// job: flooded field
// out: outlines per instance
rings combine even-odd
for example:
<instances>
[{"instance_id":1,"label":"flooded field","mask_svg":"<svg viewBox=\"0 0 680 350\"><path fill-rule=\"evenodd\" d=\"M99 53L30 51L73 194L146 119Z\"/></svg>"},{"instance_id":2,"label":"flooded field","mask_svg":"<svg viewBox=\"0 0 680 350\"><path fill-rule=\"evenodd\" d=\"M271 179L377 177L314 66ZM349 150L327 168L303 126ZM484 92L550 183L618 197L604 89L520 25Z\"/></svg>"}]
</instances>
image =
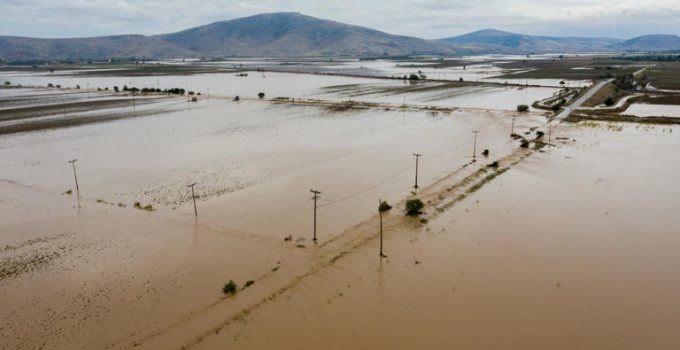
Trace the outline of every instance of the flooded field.
<instances>
[{"instance_id":1,"label":"flooded field","mask_svg":"<svg viewBox=\"0 0 680 350\"><path fill-rule=\"evenodd\" d=\"M674 298L680 290L680 280L673 271L680 265L676 252L680 248L679 223L674 219L680 188L674 179L678 164L672 161L680 148L676 127L638 127L631 124L560 125L554 133L566 139L544 153L536 153L425 225L402 225L387 230L386 259L377 257L377 239L372 239L342 260L301 282L268 304L252 309L238 320L206 332L193 348L208 349L223 346L247 349L283 344L295 348L407 347L445 349L561 349L646 348L671 349L680 343L675 326L679 320ZM655 210L649 211L648 203L655 203ZM631 167L631 155L638 161Z\"/></svg>"},{"instance_id":2,"label":"flooded field","mask_svg":"<svg viewBox=\"0 0 680 350\"><path fill-rule=\"evenodd\" d=\"M594 122L548 124L551 113L543 111L516 112L517 106L554 96L558 86L507 86L494 82L408 82L383 78L386 71L400 74L414 68L348 60L343 66L380 71L376 78L248 71L246 77L231 73L184 75L104 75L73 71L0 73L12 86L0 89L0 322L1 349L260 348L498 348L671 348L679 342L671 327L679 321L671 300L680 290L680 282L671 271L680 265L674 215L680 188L675 182L678 126ZM394 207L384 215L386 258L378 258L378 200L385 200ZM181 94L113 92L124 87L185 90L197 93L195 103ZM404 216L405 201L419 197L426 204L419 218ZM463 71L480 76L497 68L485 61ZM457 67L430 69L448 79L460 73ZM310 190L321 191L316 212ZM195 212L190 184L195 184L197 217ZM341 64L314 63L325 70ZM644 206L656 202L654 212Z\"/></svg>"},{"instance_id":3,"label":"flooded field","mask_svg":"<svg viewBox=\"0 0 680 350\"><path fill-rule=\"evenodd\" d=\"M667 105L651 104L635 103L630 106L624 113L641 117L676 117L680 118L680 105Z\"/></svg>"}]
</instances>

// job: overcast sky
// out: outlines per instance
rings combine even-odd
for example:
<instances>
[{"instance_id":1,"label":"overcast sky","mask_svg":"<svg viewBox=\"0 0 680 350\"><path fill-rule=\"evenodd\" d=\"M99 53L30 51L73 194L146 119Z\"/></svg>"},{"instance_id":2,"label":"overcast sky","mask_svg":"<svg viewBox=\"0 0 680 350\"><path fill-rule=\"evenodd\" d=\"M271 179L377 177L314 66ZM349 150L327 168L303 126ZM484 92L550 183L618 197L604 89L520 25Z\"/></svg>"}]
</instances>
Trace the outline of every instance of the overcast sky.
<instances>
[{"instance_id":1,"label":"overcast sky","mask_svg":"<svg viewBox=\"0 0 680 350\"><path fill-rule=\"evenodd\" d=\"M172 32L204 24L267 12L294 11L313 16L372 28L394 34L409 35L432 39L456 35L480 29L493 28L529 34L568 36L600 36L626 38L653 33L680 34L680 0L529 0L519 1L497 0L335 0L320 1L308 0L190 0L0 0L0 35L11 35L56 38L126 34L156 34Z\"/></svg>"}]
</instances>

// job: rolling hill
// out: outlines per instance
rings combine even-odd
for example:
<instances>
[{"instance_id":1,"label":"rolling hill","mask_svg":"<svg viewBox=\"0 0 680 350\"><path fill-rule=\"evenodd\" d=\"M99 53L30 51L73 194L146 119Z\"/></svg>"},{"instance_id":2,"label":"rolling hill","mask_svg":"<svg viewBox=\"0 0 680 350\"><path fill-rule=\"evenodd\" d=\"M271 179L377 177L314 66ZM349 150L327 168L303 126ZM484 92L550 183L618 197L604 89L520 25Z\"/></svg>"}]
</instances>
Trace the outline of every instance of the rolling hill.
<instances>
[{"instance_id":1,"label":"rolling hill","mask_svg":"<svg viewBox=\"0 0 680 350\"><path fill-rule=\"evenodd\" d=\"M597 52L608 51L610 46L620 43L622 40L606 38L553 37L547 36L536 36L519 34L491 29L487 29L458 36L440 39L441 42L453 45L466 45L472 47L481 52L494 53L526 54L531 53Z\"/></svg>"},{"instance_id":2,"label":"rolling hill","mask_svg":"<svg viewBox=\"0 0 680 350\"><path fill-rule=\"evenodd\" d=\"M624 41L618 39L538 36L518 34L490 29L438 40L429 40L390 34L368 28L311 17L299 13L285 12L264 14L226 21L222 21L174 33L151 36L131 35L62 39L45 39L9 36L0 36L0 60L8 62L37 60L45 61L126 59L130 58L145 59L203 57L264 57L347 56L355 57L370 56L397 56L421 54L451 55L492 53L505 54L650 51L680 50L680 37L673 35L648 35Z\"/></svg>"},{"instance_id":3,"label":"rolling hill","mask_svg":"<svg viewBox=\"0 0 680 350\"><path fill-rule=\"evenodd\" d=\"M645 35L621 42L610 46L613 49L619 51L665 51L680 50L680 37L676 35Z\"/></svg>"}]
</instances>

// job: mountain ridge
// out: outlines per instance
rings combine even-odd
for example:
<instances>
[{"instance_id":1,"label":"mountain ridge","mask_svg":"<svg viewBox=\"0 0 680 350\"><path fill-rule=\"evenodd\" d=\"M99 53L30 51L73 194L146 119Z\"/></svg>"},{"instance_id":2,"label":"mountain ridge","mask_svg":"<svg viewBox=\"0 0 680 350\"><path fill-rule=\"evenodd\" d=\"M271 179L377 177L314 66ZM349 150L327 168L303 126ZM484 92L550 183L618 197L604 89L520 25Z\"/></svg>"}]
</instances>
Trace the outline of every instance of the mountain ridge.
<instances>
[{"instance_id":1,"label":"mountain ridge","mask_svg":"<svg viewBox=\"0 0 680 350\"><path fill-rule=\"evenodd\" d=\"M134 34L96 37L58 39L48 39L11 36L0 36L0 60L7 62L36 60L53 61L78 60L137 59L239 57L298 57L321 56L377 57L386 56L431 55L513 54L655 51L680 50L680 36L664 34L653 34L627 39L539 36L520 34L494 29L486 29L461 35L434 40L391 34L365 27L312 17L296 12L278 12L261 14L224 21L220 21L172 33L147 36Z\"/></svg>"}]
</instances>

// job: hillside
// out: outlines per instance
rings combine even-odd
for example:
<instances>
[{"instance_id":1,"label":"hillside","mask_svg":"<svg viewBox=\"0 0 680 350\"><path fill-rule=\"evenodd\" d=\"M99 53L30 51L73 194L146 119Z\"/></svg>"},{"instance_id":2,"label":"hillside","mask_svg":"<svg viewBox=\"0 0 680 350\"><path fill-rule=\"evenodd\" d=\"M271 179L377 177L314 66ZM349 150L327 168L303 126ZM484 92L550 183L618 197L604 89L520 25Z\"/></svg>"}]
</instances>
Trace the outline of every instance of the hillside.
<instances>
[{"instance_id":1,"label":"hillside","mask_svg":"<svg viewBox=\"0 0 680 350\"><path fill-rule=\"evenodd\" d=\"M440 39L441 42L453 45L465 45L473 47L480 51L491 53L528 54L529 53L560 53L589 52L606 51L609 46L619 43L622 40L606 38L551 37L547 36L537 36L518 34L491 29L487 29L458 36Z\"/></svg>"},{"instance_id":2,"label":"hillside","mask_svg":"<svg viewBox=\"0 0 680 350\"><path fill-rule=\"evenodd\" d=\"M450 46L438 42L410 37L393 35L370 29L312 17L296 13L273 13L259 15L228 21L219 22L171 34L158 36L158 38L206 56L296 56L327 55L331 56L398 55L432 53L454 53L454 49Z\"/></svg>"},{"instance_id":3,"label":"hillside","mask_svg":"<svg viewBox=\"0 0 680 350\"><path fill-rule=\"evenodd\" d=\"M60 39L43 39L7 36L0 36L0 60L7 61L46 60L105 60L111 58L129 58L190 57L195 55L195 53L158 38L138 35L125 35L121 36L115 36L88 38Z\"/></svg>"},{"instance_id":4,"label":"hillside","mask_svg":"<svg viewBox=\"0 0 680 350\"><path fill-rule=\"evenodd\" d=\"M0 36L0 60L8 62L38 60L45 61L126 59L130 58L149 59L201 57L294 57L317 56L396 56L426 54L454 55L485 54L576 53L593 52L656 51L680 50L680 37L673 35L648 35L624 41L616 39L536 36L519 34L490 29L438 40L426 40L413 37L393 35L368 28L315 18L297 13L286 12L263 14L205 25L174 33L151 36L129 35L64 39L44 39L10 36Z\"/></svg>"},{"instance_id":5,"label":"hillside","mask_svg":"<svg viewBox=\"0 0 680 350\"><path fill-rule=\"evenodd\" d=\"M645 35L621 42L610 46L611 49L619 51L663 51L680 50L680 37L676 35Z\"/></svg>"}]
</instances>

